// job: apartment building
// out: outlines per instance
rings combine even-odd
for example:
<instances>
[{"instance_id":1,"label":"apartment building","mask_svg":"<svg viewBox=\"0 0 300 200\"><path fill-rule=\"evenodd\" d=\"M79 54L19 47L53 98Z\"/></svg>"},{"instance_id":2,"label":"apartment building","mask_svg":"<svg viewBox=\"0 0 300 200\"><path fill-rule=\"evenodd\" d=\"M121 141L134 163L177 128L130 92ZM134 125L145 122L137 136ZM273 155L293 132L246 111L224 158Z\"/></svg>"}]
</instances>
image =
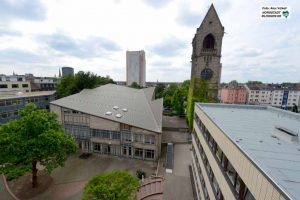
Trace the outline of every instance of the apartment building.
<instances>
[{"instance_id":1,"label":"apartment building","mask_svg":"<svg viewBox=\"0 0 300 200\"><path fill-rule=\"evenodd\" d=\"M246 104L247 102L247 90L243 84L226 84L228 85L224 85L220 90L220 100L222 103L237 104Z\"/></svg>"},{"instance_id":2,"label":"apartment building","mask_svg":"<svg viewBox=\"0 0 300 200\"><path fill-rule=\"evenodd\" d=\"M49 91L47 92L30 92L22 93L20 92L16 94L0 94L0 124L2 124L14 119L18 119L18 112L22 107L23 109L25 105L29 103L33 103L40 108L49 110L50 102L51 101L55 100L56 95L56 91Z\"/></svg>"},{"instance_id":3,"label":"apartment building","mask_svg":"<svg viewBox=\"0 0 300 200\"><path fill-rule=\"evenodd\" d=\"M74 136L82 151L102 154L147 160L156 160L160 157L161 147L162 119L163 103L162 99L155 100L154 92L154 88L136 89L112 84L108 84L94 89L86 89L76 94L51 102L50 110L58 114L58 119L63 125L66 133Z\"/></svg>"},{"instance_id":4,"label":"apartment building","mask_svg":"<svg viewBox=\"0 0 300 200\"><path fill-rule=\"evenodd\" d=\"M295 87L285 87L281 85L265 84L252 85L250 84L244 86L246 87L248 94L248 98L247 103L250 104L264 104L282 108L290 109L292 108L294 104L299 105L300 105L300 90L299 90Z\"/></svg>"},{"instance_id":5,"label":"apartment building","mask_svg":"<svg viewBox=\"0 0 300 200\"><path fill-rule=\"evenodd\" d=\"M281 107L286 107L291 108L294 104L299 105L300 105L300 90L290 89L277 89L272 92L272 96L273 96L271 103L272 106Z\"/></svg>"},{"instance_id":6,"label":"apartment building","mask_svg":"<svg viewBox=\"0 0 300 200\"><path fill-rule=\"evenodd\" d=\"M300 119L300 115L280 109L267 106L246 105L212 104L196 103L195 106L194 128L192 134L192 172L195 184L198 199L222 200L224 199L255 200L300 200L300 184L300 146L299 141Z\"/></svg>"}]
</instances>

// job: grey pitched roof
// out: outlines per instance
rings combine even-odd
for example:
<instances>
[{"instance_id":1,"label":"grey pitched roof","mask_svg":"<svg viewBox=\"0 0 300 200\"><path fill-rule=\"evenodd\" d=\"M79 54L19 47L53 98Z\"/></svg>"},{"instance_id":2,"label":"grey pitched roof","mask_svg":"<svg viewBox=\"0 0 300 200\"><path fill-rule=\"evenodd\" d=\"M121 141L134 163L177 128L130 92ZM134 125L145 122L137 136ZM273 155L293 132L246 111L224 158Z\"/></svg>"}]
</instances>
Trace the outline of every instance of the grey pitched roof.
<instances>
[{"instance_id":1,"label":"grey pitched roof","mask_svg":"<svg viewBox=\"0 0 300 200\"><path fill-rule=\"evenodd\" d=\"M300 142L290 142L276 138L271 136L276 126L284 127L299 134L300 128L300 114L298 114L271 107L263 106L236 105L220 104L210 104L198 103L197 105L231 140L243 152L257 165L259 169L277 185L283 193L290 197L290 199L300 200Z\"/></svg>"},{"instance_id":2,"label":"grey pitched roof","mask_svg":"<svg viewBox=\"0 0 300 200\"><path fill-rule=\"evenodd\" d=\"M153 100L153 96L154 88L136 89L112 84L108 84L94 89L85 89L78 93L52 102L50 103L52 104L75 110L103 118L127 124L144 129L160 133L162 129L162 112L163 108L162 99ZM122 118L117 118L115 114L121 114ZM108 111L112 112L112 115L105 115ZM126 112L122 111L123 107L129 110ZM117 110L113 109L114 106L119 106Z\"/></svg>"}]
</instances>

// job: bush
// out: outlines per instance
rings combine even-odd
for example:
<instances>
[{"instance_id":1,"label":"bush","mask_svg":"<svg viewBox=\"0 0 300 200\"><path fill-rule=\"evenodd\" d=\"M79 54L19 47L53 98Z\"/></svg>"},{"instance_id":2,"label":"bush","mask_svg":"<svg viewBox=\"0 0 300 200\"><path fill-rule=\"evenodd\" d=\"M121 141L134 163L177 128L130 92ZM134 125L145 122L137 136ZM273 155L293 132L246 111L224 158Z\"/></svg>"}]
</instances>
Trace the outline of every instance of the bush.
<instances>
[{"instance_id":1,"label":"bush","mask_svg":"<svg viewBox=\"0 0 300 200\"><path fill-rule=\"evenodd\" d=\"M128 200L134 198L136 194L136 190L139 185L139 182L137 178L131 175L126 171L111 171L113 172L108 172L97 175L91 178L85 186L83 193L83 200Z\"/></svg>"},{"instance_id":2,"label":"bush","mask_svg":"<svg viewBox=\"0 0 300 200\"><path fill-rule=\"evenodd\" d=\"M145 172L141 170L137 170L136 172L136 176L140 179L144 178L142 177L146 178L146 172Z\"/></svg>"}]
</instances>

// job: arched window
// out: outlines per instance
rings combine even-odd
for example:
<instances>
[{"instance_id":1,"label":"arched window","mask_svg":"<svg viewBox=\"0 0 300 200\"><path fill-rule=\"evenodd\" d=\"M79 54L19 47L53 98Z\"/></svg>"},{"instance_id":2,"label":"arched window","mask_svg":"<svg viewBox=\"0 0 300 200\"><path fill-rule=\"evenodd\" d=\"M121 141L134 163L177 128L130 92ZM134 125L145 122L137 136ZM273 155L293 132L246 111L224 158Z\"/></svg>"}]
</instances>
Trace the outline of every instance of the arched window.
<instances>
[{"instance_id":1,"label":"arched window","mask_svg":"<svg viewBox=\"0 0 300 200\"><path fill-rule=\"evenodd\" d=\"M203 48L206 49L213 49L215 44L215 40L213 35L211 34L209 34L204 38L203 43Z\"/></svg>"}]
</instances>

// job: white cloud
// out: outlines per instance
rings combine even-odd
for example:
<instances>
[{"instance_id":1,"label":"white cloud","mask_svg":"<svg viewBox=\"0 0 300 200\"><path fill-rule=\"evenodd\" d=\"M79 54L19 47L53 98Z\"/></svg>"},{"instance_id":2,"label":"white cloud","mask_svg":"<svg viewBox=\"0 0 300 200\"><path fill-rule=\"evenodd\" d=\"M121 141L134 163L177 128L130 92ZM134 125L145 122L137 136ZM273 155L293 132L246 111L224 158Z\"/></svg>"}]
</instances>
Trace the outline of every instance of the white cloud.
<instances>
[{"instance_id":1,"label":"white cloud","mask_svg":"<svg viewBox=\"0 0 300 200\"><path fill-rule=\"evenodd\" d=\"M152 1L129 0L102 1L96 0L83 1L79 0L61 0L57 1L49 0L34 0L29 2L22 0L18 7L12 7L10 3L17 1L5 0L0 5L6 6L6 10L0 14L4 20L0 20L0 73L12 74L12 70L18 73L33 73L37 75L52 76L58 73L58 67L63 65L74 66L76 71L83 70L88 70L103 76L109 75L116 80L125 80L126 50L146 49L147 81L182 81L190 78L191 65L190 58L192 52L191 43L197 28L200 24L207 11L211 1L185 0ZM226 32L223 39L222 54L222 81L229 81L235 78L239 81L256 80L256 79L268 82L275 82L300 81L299 77L300 65L298 65L298 55L300 51L300 30L298 22L300 10L300 4L291 0L285 0L284 4L291 7L291 18L284 20L261 19L259 15L260 7L264 5L277 5L282 3L275 0L263 1L257 0L249 1L227 0L218 0L214 4ZM43 14L36 8L41 8ZM31 9L25 9L28 5Z\"/></svg>"}]
</instances>

